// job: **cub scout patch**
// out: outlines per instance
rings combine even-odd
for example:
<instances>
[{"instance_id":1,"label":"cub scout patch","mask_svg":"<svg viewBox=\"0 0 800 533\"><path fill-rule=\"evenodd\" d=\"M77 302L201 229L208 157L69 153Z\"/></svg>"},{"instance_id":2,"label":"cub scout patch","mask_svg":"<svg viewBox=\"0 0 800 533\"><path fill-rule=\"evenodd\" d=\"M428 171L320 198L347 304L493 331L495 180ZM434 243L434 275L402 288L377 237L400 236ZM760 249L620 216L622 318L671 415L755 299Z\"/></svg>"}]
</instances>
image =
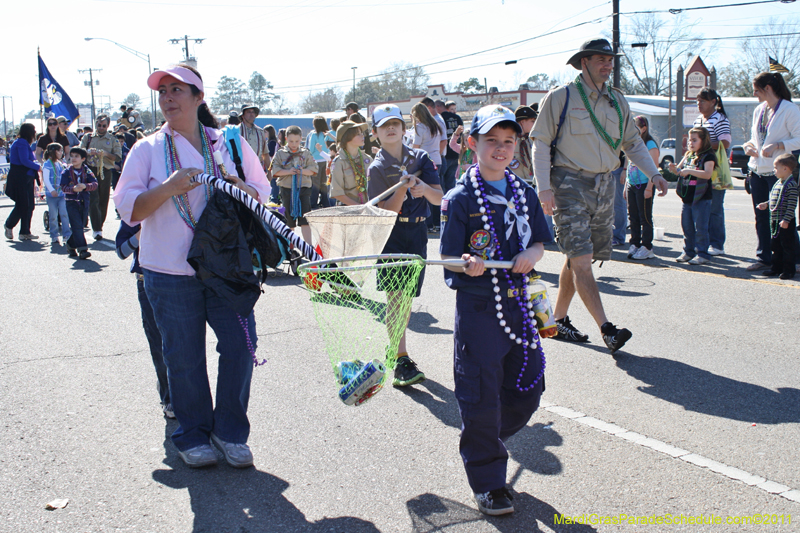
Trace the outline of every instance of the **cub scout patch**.
<instances>
[{"instance_id":1,"label":"cub scout patch","mask_svg":"<svg viewBox=\"0 0 800 533\"><path fill-rule=\"evenodd\" d=\"M490 235L488 231L484 230L478 230L471 235L470 242L470 247L476 250L481 250L485 248L489 245L490 239Z\"/></svg>"},{"instance_id":2,"label":"cub scout patch","mask_svg":"<svg viewBox=\"0 0 800 533\"><path fill-rule=\"evenodd\" d=\"M507 166L512 170L516 170L520 166L520 162L516 159L512 159L511 163Z\"/></svg>"}]
</instances>

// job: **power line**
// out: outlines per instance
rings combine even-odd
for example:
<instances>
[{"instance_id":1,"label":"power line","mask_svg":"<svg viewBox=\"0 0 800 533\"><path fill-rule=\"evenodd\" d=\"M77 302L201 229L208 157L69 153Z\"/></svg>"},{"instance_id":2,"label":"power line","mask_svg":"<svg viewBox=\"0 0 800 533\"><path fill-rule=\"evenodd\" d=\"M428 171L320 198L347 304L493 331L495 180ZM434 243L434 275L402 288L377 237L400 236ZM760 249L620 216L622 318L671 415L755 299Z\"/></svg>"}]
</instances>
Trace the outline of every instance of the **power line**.
<instances>
[{"instance_id":1,"label":"power line","mask_svg":"<svg viewBox=\"0 0 800 533\"><path fill-rule=\"evenodd\" d=\"M385 75L395 74L419 68L423 68L454 61L461 59L499 50L524 43L590 24L601 22L611 17L613 15L608 15L579 23L572 26L548 32L528 38L503 45L451 58L412 67L360 77L356 80L361 80L379 77ZM351 80L339 80L310 84L293 86L275 87L275 90L293 89L300 88L308 88L318 86L327 86L352 81Z\"/></svg>"},{"instance_id":2,"label":"power line","mask_svg":"<svg viewBox=\"0 0 800 533\"><path fill-rule=\"evenodd\" d=\"M732 7L737 7L762 4L775 3L792 3L796 0L758 0L754 1L731 4L690 7L686 8L673 8L662 10L636 11L634 12L621 12L620 15L652 14L659 13L669 13L675 15L687 11L701 10L721 8Z\"/></svg>"}]
</instances>

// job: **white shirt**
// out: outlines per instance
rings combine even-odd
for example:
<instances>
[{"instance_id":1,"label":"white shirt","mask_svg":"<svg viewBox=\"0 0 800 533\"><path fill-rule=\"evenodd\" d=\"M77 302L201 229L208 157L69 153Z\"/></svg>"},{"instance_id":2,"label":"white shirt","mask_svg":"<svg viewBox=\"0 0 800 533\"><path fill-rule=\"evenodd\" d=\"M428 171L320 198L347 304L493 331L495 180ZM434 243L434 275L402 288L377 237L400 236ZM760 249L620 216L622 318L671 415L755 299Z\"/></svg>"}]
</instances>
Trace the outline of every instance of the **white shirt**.
<instances>
[{"instance_id":1,"label":"white shirt","mask_svg":"<svg viewBox=\"0 0 800 533\"><path fill-rule=\"evenodd\" d=\"M774 173L773 162L777 156L800 149L800 110L796 104L790 101L782 100L769 124L766 136L762 145L758 129L762 111L766 111L766 102L761 103L755 108L751 128L751 138L747 142L753 145L759 154L758 156L751 156L748 165L751 170L758 174L770 174ZM784 150L775 149L771 157L761 157L761 150L764 145L780 143L784 143Z\"/></svg>"}]
</instances>

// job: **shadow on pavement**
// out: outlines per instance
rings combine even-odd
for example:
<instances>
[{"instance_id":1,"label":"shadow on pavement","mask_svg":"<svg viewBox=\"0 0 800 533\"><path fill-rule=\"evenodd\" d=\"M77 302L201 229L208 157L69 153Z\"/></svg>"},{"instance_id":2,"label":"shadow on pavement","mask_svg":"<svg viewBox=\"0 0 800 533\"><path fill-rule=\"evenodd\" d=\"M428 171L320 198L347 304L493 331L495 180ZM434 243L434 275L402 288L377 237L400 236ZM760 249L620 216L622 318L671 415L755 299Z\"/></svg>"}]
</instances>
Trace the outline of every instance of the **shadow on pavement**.
<instances>
[{"instance_id":1,"label":"shadow on pavement","mask_svg":"<svg viewBox=\"0 0 800 533\"><path fill-rule=\"evenodd\" d=\"M459 429L461 428L461 420L456 400L453 391L428 378L419 385L412 387L401 387L398 390L416 402L424 406L437 418L445 425Z\"/></svg>"},{"instance_id":2,"label":"shadow on pavement","mask_svg":"<svg viewBox=\"0 0 800 533\"><path fill-rule=\"evenodd\" d=\"M657 357L642 357L625 354L615 357L618 367L627 372L630 376L647 384L637 388L643 392L672 403L683 406L686 410L739 421L767 424L794 423L800 422L800 390L792 388L782 388L775 390L717 375L681 362Z\"/></svg>"},{"instance_id":3,"label":"shadow on pavement","mask_svg":"<svg viewBox=\"0 0 800 533\"><path fill-rule=\"evenodd\" d=\"M524 470L543 475L556 475L562 471L562 466L558 457L544 448L562 445L563 439L555 430L551 429L552 422L547 424L536 423L532 426L524 428L515 435L510 438L506 444L510 454L519 465L518 469L510 479L509 485L513 486L519 478ZM405 387L398 389L411 399L424 406L445 425L457 429L461 429L461 420L456 400L453 391L430 379L414 387Z\"/></svg>"},{"instance_id":4,"label":"shadow on pavement","mask_svg":"<svg viewBox=\"0 0 800 533\"><path fill-rule=\"evenodd\" d=\"M545 448L550 447L557 447L563 445L563 439L559 433L552 428L553 422L547 424L536 423L532 426L523 429L506 441L506 446L511 456L519 465L516 472L510 478L508 484L513 487L525 470L542 475L556 475L562 472L562 465L558 457Z\"/></svg>"},{"instance_id":5,"label":"shadow on pavement","mask_svg":"<svg viewBox=\"0 0 800 533\"><path fill-rule=\"evenodd\" d=\"M453 331L450 329L441 328L434 325L440 321L438 319L426 311L413 311L410 316L408 327L408 329L417 333L437 335L442 334L452 335Z\"/></svg>"},{"instance_id":6,"label":"shadow on pavement","mask_svg":"<svg viewBox=\"0 0 800 533\"><path fill-rule=\"evenodd\" d=\"M580 533L597 532L595 528L587 525L573 524L555 524L555 516L561 514L551 505L524 492L513 492L515 513L500 517L488 517L479 512L476 507L469 507L459 502L428 493L416 497L406 503L409 515L412 522L412 531L416 533L425 533L455 531L471 531L470 524L488 522L494 526L501 533L523 532L530 533L545 531ZM543 530L537 525L540 521L547 527Z\"/></svg>"},{"instance_id":7,"label":"shadow on pavement","mask_svg":"<svg viewBox=\"0 0 800 533\"><path fill-rule=\"evenodd\" d=\"M202 469L190 469L184 465L169 437L177 425L173 423L166 426L164 445L166 456L163 462L172 469L155 470L152 475L154 481L173 489L188 489L194 518L193 533L246 533L268 532L282 533L305 532L319 533L328 532L379 533L378 529L370 522L354 517L324 518L315 522L309 522L300 510L281 494L290 486L288 482L268 473L259 471L255 468L237 469L228 466L218 452L219 465Z\"/></svg>"}]
</instances>

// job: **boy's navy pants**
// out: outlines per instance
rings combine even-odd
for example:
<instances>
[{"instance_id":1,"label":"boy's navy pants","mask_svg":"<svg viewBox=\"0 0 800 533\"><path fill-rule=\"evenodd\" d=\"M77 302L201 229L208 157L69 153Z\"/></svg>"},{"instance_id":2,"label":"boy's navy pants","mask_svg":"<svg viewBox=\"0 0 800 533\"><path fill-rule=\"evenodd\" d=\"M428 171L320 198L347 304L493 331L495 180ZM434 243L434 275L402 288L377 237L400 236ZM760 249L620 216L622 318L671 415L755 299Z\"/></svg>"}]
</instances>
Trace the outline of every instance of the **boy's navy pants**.
<instances>
[{"instance_id":1,"label":"boy's navy pants","mask_svg":"<svg viewBox=\"0 0 800 533\"><path fill-rule=\"evenodd\" d=\"M504 441L524 427L538 407L541 395L544 390L544 375L535 387L526 392L519 391L516 386L524 359L522 346L511 340L499 324L493 293L487 289L487 295L478 295L459 290L457 294L454 337L455 341L454 359L455 393L462 420L460 451L472 492L481 493L505 487L508 456ZM504 318L512 331L518 335L522 332L522 312L514 298L509 298L501 291ZM542 370L541 355L534 346L528 349L528 362L520 382L522 388L529 386Z\"/></svg>"}]
</instances>

